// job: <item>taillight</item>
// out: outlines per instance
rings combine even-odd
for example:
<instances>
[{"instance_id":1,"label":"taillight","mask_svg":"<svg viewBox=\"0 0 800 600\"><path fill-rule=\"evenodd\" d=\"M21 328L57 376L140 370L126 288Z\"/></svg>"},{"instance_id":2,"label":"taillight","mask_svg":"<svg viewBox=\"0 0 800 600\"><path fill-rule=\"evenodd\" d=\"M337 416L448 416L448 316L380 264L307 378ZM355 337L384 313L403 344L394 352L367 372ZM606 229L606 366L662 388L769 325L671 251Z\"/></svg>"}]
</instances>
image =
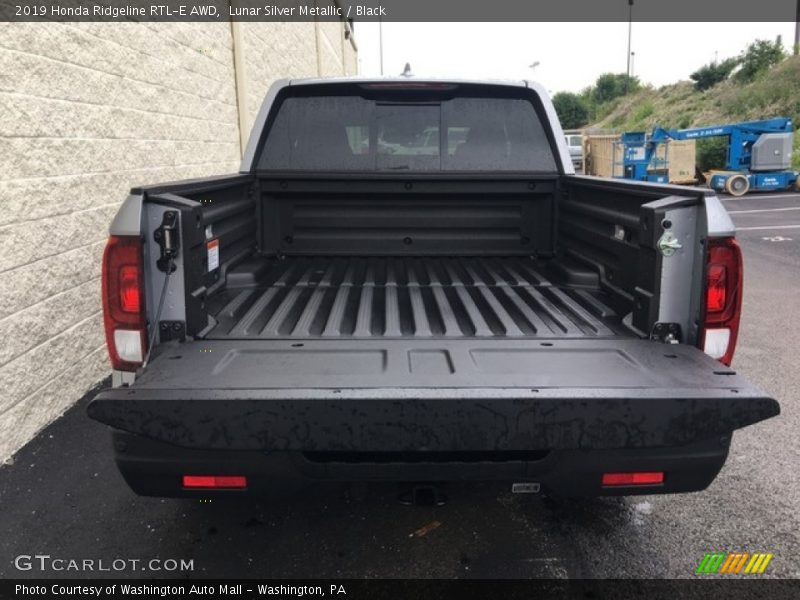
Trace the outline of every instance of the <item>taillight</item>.
<instances>
[{"instance_id":1,"label":"taillight","mask_svg":"<svg viewBox=\"0 0 800 600\"><path fill-rule=\"evenodd\" d=\"M247 486L247 480L246 476L236 475L183 475L182 481L184 488L193 489L245 489Z\"/></svg>"},{"instance_id":2,"label":"taillight","mask_svg":"<svg viewBox=\"0 0 800 600\"><path fill-rule=\"evenodd\" d=\"M731 364L737 341L742 302L743 280L743 267L741 249L734 238L709 239L707 259L706 280L705 310L699 345L705 352L726 365Z\"/></svg>"},{"instance_id":3,"label":"taillight","mask_svg":"<svg viewBox=\"0 0 800 600\"><path fill-rule=\"evenodd\" d=\"M654 485L663 484L664 480L664 471L656 472L617 472L603 473L602 478L602 486L625 486Z\"/></svg>"},{"instance_id":4,"label":"taillight","mask_svg":"<svg viewBox=\"0 0 800 600\"><path fill-rule=\"evenodd\" d=\"M141 301L140 276L140 270L138 266L132 266L128 265L122 267L119 272L120 283L119 287L120 301L120 306L124 312L136 314L140 312Z\"/></svg>"},{"instance_id":5,"label":"taillight","mask_svg":"<svg viewBox=\"0 0 800 600\"><path fill-rule=\"evenodd\" d=\"M117 370L133 371L142 365L147 343L143 277L143 242L139 236L110 236L103 256L102 279L102 291L106 340L112 367Z\"/></svg>"},{"instance_id":6,"label":"taillight","mask_svg":"<svg viewBox=\"0 0 800 600\"><path fill-rule=\"evenodd\" d=\"M707 311L712 312L718 312L724 309L726 301L727 293L726 285L727 283L727 278L726 274L727 270L724 266L717 264L709 265L707 275Z\"/></svg>"},{"instance_id":7,"label":"taillight","mask_svg":"<svg viewBox=\"0 0 800 600\"><path fill-rule=\"evenodd\" d=\"M425 82L403 81L401 82L386 82L361 84L362 89L395 90L427 90L448 91L458 88L457 84L434 82Z\"/></svg>"}]
</instances>

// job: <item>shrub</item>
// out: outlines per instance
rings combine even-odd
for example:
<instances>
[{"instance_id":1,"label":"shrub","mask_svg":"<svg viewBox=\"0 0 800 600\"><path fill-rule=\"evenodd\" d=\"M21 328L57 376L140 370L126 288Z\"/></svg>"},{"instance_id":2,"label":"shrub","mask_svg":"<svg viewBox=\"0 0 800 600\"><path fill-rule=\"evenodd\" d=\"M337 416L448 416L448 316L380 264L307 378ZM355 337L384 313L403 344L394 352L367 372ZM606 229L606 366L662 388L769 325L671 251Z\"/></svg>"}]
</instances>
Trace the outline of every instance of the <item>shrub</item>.
<instances>
[{"instance_id":1,"label":"shrub","mask_svg":"<svg viewBox=\"0 0 800 600\"><path fill-rule=\"evenodd\" d=\"M736 57L734 58L729 58L718 63L710 63L705 65L690 75L690 78L695 82L694 86L696 90L701 91L708 89L725 80L729 77L734 68L740 64L741 58Z\"/></svg>"},{"instance_id":2,"label":"shrub","mask_svg":"<svg viewBox=\"0 0 800 600\"><path fill-rule=\"evenodd\" d=\"M763 40L757 40L749 46L742 54L740 59L741 63L741 68L734 74L734 78L738 81L743 82L748 82L752 81L759 75L780 62L785 58L785 54L782 44L779 39L774 42Z\"/></svg>"},{"instance_id":3,"label":"shrub","mask_svg":"<svg viewBox=\"0 0 800 600\"><path fill-rule=\"evenodd\" d=\"M563 128L568 129L578 128L588 123L589 117L589 111L585 103L581 97L576 94L568 92L559 92L553 96L553 103Z\"/></svg>"},{"instance_id":4,"label":"shrub","mask_svg":"<svg viewBox=\"0 0 800 600\"><path fill-rule=\"evenodd\" d=\"M637 91L641 86L639 79L636 77L630 77L625 74L606 73L599 76L592 91L592 98L595 103L600 104L607 102L623 95Z\"/></svg>"},{"instance_id":5,"label":"shrub","mask_svg":"<svg viewBox=\"0 0 800 600\"><path fill-rule=\"evenodd\" d=\"M702 138L697 140L696 147L696 164L701 171L706 171L714 169L723 169L726 163L727 157L727 137L715 137L713 138Z\"/></svg>"}]
</instances>

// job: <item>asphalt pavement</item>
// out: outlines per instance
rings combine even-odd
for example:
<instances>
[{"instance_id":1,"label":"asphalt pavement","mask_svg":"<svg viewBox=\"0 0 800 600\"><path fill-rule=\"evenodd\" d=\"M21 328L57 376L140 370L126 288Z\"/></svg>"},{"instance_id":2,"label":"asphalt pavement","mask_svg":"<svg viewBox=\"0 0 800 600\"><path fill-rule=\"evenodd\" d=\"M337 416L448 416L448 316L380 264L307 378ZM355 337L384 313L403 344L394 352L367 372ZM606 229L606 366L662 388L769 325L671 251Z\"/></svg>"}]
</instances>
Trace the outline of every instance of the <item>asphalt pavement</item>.
<instances>
[{"instance_id":1,"label":"asphalt pavement","mask_svg":"<svg viewBox=\"0 0 800 600\"><path fill-rule=\"evenodd\" d=\"M91 393L16 455L13 464L0 468L0 577L162 576L324 578L399 577L479 577L502 578L555 577L691 577L705 552L769 552L775 555L764 577L800 577L800 483L796 473L800 459L797 338L800 309L800 194L751 194L743 198L722 198L738 227L745 258L745 301L740 340L733 366L780 400L782 415L735 433L727 465L708 490L695 494L555 502L536 497L511 495L503 485L452 485L447 488L448 503L440 507L404 506L397 502L395 486L381 485L346 492L324 489L287 501L209 502L140 498L129 491L112 463L107 430L84 415ZM37 554L73 560L120 559L193 560L193 572L169 572L137 568L96 572L17 570L14 557Z\"/></svg>"}]
</instances>

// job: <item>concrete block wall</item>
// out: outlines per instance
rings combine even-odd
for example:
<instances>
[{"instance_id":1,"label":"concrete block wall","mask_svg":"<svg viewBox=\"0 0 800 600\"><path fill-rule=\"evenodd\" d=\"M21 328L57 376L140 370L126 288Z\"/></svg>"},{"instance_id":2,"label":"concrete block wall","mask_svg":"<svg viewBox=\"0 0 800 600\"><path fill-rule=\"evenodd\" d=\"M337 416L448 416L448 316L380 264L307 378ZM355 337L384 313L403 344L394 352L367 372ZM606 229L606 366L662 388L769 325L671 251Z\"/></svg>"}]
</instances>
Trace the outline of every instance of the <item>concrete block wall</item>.
<instances>
[{"instance_id":1,"label":"concrete block wall","mask_svg":"<svg viewBox=\"0 0 800 600\"><path fill-rule=\"evenodd\" d=\"M236 42L240 45L244 63L239 69L239 85L244 94L244 108L241 112L243 131L248 133L262 104L265 90L274 79L276 73L287 73L294 77L339 76L357 75L357 47L348 24L333 22L299 23L280 22L276 23L243 23L238 25L239 33Z\"/></svg>"},{"instance_id":2,"label":"concrete block wall","mask_svg":"<svg viewBox=\"0 0 800 600\"><path fill-rule=\"evenodd\" d=\"M241 44L243 59L244 81L239 83L244 87L243 131L249 131L264 99L264 92L277 73L290 73L294 77L313 77L318 75L316 31L318 24L314 23L277 22L279 23L242 23L240 27L241 35L237 41ZM292 52L286 53L287 47L291 47ZM342 74L341 68L337 74Z\"/></svg>"},{"instance_id":3,"label":"concrete block wall","mask_svg":"<svg viewBox=\"0 0 800 600\"><path fill-rule=\"evenodd\" d=\"M132 185L237 172L242 145L270 81L283 77L354 74L355 44L344 38L344 23L306 23L167 23L2 23L0 29L0 340L0 461L4 461L110 372L104 344L99 291L100 260L111 219ZM237 97L237 89L247 92L243 100ZM236 42L240 61L234 60Z\"/></svg>"}]
</instances>

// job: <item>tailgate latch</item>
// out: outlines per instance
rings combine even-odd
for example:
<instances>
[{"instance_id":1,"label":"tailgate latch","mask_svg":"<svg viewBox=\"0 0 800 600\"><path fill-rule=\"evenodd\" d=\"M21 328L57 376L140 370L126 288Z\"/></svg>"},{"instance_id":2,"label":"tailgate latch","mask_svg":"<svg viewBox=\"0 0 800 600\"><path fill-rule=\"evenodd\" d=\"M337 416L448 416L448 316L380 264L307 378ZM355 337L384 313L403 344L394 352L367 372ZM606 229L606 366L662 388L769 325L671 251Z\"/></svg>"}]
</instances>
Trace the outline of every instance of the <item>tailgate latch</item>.
<instances>
[{"instance_id":1,"label":"tailgate latch","mask_svg":"<svg viewBox=\"0 0 800 600\"><path fill-rule=\"evenodd\" d=\"M653 327L650 335L650 339L656 341L660 341L664 343L675 344L681 343L682 338L681 333L681 326L677 323L669 323L657 322Z\"/></svg>"},{"instance_id":2,"label":"tailgate latch","mask_svg":"<svg viewBox=\"0 0 800 600\"><path fill-rule=\"evenodd\" d=\"M178 211L166 211L163 216L161 225L155 230L153 235L160 248L160 257L156 261L158 269L163 272L167 272L168 268L173 273L177 268L172 260L177 256L180 245L180 239L178 231Z\"/></svg>"},{"instance_id":3,"label":"tailgate latch","mask_svg":"<svg viewBox=\"0 0 800 600\"><path fill-rule=\"evenodd\" d=\"M665 231L664 233L658 241L658 247L664 257L669 257L674 255L677 250L683 247L679 240L669 231Z\"/></svg>"}]
</instances>

